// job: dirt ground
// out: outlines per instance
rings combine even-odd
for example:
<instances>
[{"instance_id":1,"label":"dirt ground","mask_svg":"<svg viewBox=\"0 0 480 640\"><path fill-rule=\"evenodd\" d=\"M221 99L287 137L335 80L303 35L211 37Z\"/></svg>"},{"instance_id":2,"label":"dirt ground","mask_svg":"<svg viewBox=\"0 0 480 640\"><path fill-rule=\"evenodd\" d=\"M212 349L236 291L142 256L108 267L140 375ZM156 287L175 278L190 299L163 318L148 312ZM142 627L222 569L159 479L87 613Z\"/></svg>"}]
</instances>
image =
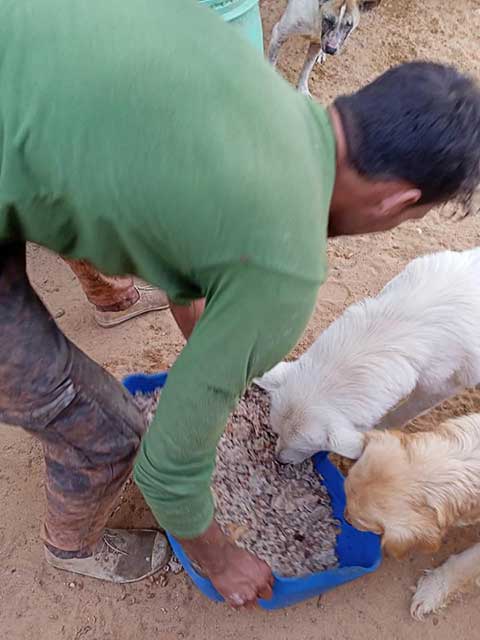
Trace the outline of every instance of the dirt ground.
<instances>
[{"instance_id":1,"label":"dirt ground","mask_svg":"<svg viewBox=\"0 0 480 640\"><path fill-rule=\"evenodd\" d=\"M0 637L15 640L49 639L86 640L176 639L207 640L214 638L260 640L401 640L421 637L426 640L474 639L480 627L479 601L471 594L452 604L446 612L429 618L423 625L412 621L408 612L410 589L425 568L438 565L450 552L460 550L477 540L480 528L453 532L441 553L434 557L415 555L400 563L387 559L375 574L291 609L270 613L259 611L237 613L203 599L184 575L170 577L167 587L150 581L127 587L115 587L57 572L44 565L38 533L44 508L42 455L38 444L19 430L5 427L0 430L0 501L3 507L0 522ZM452 63L480 78L480 0L459 0L448 4L440 0L385 0L381 8L365 16L342 56L316 68L312 80L312 91L324 103L339 93L354 90L394 63L421 57ZM434 212L426 219L384 235L332 241L329 248L330 276L320 293L317 310L296 352L300 353L347 304L377 291L413 257L436 249L464 249L478 244L480 220L474 219L455 224ZM64 331L90 355L119 377L131 371L156 371L171 365L182 346L182 340L168 313L150 315L113 330L97 329L89 308L71 272L56 257L31 246L29 267L32 279ZM135 488L130 485L111 523L122 527L153 525L153 519ZM304 45L301 40L289 43L281 55L280 71L294 82L303 62ZM435 412L435 419L480 409L480 396L467 392ZM285 0L263 0L262 7L266 39L281 11ZM432 417L423 420L423 426L434 423Z\"/></svg>"}]
</instances>

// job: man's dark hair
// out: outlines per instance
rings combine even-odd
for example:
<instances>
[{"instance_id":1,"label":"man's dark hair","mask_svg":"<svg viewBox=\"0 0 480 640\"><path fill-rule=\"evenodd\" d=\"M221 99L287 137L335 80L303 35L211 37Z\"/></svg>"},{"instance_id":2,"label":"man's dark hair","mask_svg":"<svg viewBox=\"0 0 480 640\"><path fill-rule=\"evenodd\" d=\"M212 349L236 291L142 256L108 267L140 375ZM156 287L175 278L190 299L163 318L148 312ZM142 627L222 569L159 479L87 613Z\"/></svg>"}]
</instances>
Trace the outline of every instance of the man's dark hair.
<instances>
[{"instance_id":1,"label":"man's dark hair","mask_svg":"<svg viewBox=\"0 0 480 640\"><path fill-rule=\"evenodd\" d=\"M373 179L404 179L422 191L421 203L434 204L457 198L467 205L480 182L480 90L472 80L451 67L427 62L412 62L391 69L353 95L336 98L334 105L339 113L345 132L349 161L360 174Z\"/></svg>"}]
</instances>

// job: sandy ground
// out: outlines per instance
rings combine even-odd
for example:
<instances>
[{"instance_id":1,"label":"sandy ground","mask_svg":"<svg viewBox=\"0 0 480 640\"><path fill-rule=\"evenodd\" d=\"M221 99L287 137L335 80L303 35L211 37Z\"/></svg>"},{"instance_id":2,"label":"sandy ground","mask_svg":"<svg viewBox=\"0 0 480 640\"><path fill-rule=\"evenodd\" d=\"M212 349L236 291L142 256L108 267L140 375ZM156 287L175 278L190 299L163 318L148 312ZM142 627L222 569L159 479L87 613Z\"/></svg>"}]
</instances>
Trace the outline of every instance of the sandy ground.
<instances>
[{"instance_id":1,"label":"sandy ground","mask_svg":"<svg viewBox=\"0 0 480 640\"><path fill-rule=\"evenodd\" d=\"M480 609L474 595L465 596L440 615L429 618L423 625L411 621L408 612L410 589L425 568L437 565L448 553L462 549L478 539L479 528L452 533L442 552L433 558L415 555L401 563L386 559L377 573L293 609L270 613L256 611L240 614L206 601L184 576L171 577L166 587L151 582L125 587L115 587L53 571L44 564L38 535L44 507L42 455L38 444L19 430L5 427L0 430L0 501L3 507L0 522L0 637L13 639L129 640L133 637L146 638L206 640L211 638L261 640L404 640L422 636L423 640L479 637ZM316 68L312 80L312 92L325 103L340 92L353 90L392 64L417 57L452 62L480 78L480 0L458 0L447 7L441 0L386 0L380 9L367 15L342 56ZM346 305L376 291L414 256L437 249L462 249L478 244L480 220L470 219L458 225L433 214L421 223L411 224L382 236L333 241L330 245L330 275L320 294L317 310L296 352L303 350ZM34 283L68 336L117 376L137 370L156 371L172 364L183 343L168 313L152 315L111 330L98 329L73 275L56 257L34 247L30 250L30 272ZM135 488L129 487L111 523L122 527L153 525L152 517ZM437 419L480 409L480 396L467 392L423 421L424 427ZM295 80L304 58L302 40L289 43L281 55L280 70L291 80ZM280 14L284 0L262 2L266 37Z\"/></svg>"}]
</instances>

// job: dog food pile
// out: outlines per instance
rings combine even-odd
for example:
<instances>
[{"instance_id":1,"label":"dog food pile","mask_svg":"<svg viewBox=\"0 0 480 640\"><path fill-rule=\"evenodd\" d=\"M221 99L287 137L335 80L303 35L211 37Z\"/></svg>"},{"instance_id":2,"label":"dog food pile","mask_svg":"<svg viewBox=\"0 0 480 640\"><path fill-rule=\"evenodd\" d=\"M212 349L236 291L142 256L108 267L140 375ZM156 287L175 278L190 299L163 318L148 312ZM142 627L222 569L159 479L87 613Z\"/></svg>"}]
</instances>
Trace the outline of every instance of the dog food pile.
<instances>
[{"instance_id":1,"label":"dog food pile","mask_svg":"<svg viewBox=\"0 0 480 640\"><path fill-rule=\"evenodd\" d=\"M275 458L275 436L269 430L269 399L266 393L254 386L244 394L231 418L217 448L217 465L213 480L213 488L216 506L216 518L223 531L239 545L266 561L277 575L288 577L306 575L337 566L335 547L338 524L333 517L328 494L310 460L298 466L279 464ZM136 399L148 424L152 420L159 397L159 392L151 395L137 395Z\"/></svg>"}]
</instances>

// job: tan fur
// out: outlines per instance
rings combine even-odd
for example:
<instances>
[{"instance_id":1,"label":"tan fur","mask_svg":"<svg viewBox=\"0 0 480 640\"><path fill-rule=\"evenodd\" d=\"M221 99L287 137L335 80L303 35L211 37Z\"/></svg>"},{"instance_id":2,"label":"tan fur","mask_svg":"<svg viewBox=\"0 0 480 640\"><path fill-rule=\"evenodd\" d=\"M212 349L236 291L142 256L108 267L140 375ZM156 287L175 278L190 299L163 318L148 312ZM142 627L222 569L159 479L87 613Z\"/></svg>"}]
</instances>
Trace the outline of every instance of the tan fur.
<instances>
[{"instance_id":1,"label":"tan fur","mask_svg":"<svg viewBox=\"0 0 480 640\"><path fill-rule=\"evenodd\" d=\"M367 11L379 5L382 0L288 0L287 6L280 20L274 26L268 52L268 60L276 67L280 49L289 37L296 35L305 37L309 42L309 46L304 65L301 72L297 87L304 95L310 95L308 85L310 74L316 62L323 62L326 55L335 55L340 52L349 36L358 27L361 12Z\"/></svg>"},{"instance_id":2,"label":"tan fur","mask_svg":"<svg viewBox=\"0 0 480 640\"><path fill-rule=\"evenodd\" d=\"M346 517L356 527L382 534L382 545L386 552L399 559L414 548L434 554L439 548L445 534L452 526L464 526L480 522L480 413L446 422L432 432L373 431L366 434L363 454L351 470L345 484L347 500ZM453 556L441 567L422 580L412 606L412 615L419 617L444 605L450 596L467 582L478 580L480 576L480 545L478 545L478 560L476 564L466 563L462 556ZM419 603L419 592L428 591L429 604L425 606L425 598ZM468 551L470 555L477 555L474 548Z\"/></svg>"}]
</instances>

